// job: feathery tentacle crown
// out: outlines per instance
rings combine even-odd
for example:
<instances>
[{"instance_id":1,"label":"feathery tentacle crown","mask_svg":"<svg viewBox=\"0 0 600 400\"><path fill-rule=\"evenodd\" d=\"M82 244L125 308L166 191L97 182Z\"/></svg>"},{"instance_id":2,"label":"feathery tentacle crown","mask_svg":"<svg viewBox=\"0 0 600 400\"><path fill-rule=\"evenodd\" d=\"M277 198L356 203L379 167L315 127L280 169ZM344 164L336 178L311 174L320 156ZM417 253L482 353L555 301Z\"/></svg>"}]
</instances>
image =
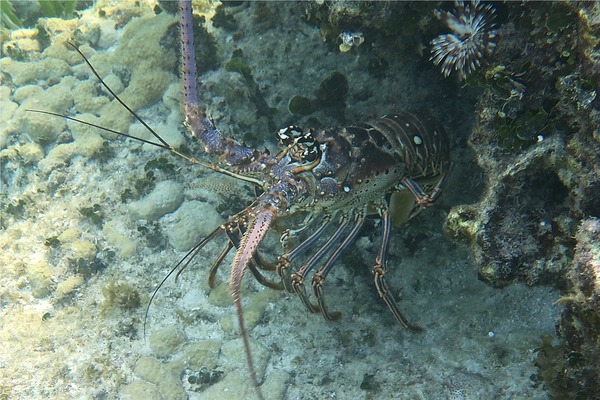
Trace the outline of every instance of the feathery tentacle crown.
<instances>
[{"instance_id":1,"label":"feathery tentacle crown","mask_svg":"<svg viewBox=\"0 0 600 400\"><path fill-rule=\"evenodd\" d=\"M492 53L496 45L494 41L496 36L493 21L495 17L495 9L489 4L482 4L477 0L466 4L462 1L456 1L454 13L436 10L435 14L453 33L440 35L431 41L432 48L430 60L436 65L440 65L442 74L447 78L454 70L457 74L459 79L463 80L481 65L483 57Z\"/></svg>"}]
</instances>

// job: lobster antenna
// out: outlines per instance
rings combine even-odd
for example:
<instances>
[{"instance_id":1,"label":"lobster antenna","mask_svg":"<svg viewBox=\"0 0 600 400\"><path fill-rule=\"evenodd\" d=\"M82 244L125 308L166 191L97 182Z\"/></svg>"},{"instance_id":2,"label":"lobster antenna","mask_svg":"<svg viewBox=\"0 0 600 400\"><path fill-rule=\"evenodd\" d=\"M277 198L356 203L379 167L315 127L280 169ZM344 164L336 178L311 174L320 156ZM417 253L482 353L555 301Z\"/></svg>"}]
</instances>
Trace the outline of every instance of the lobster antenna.
<instances>
[{"instance_id":1,"label":"lobster antenna","mask_svg":"<svg viewBox=\"0 0 600 400\"><path fill-rule=\"evenodd\" d=\"M237 173L223 168L216 165L203 162L193 157L183 153L177 150L167 142L121 99L100 76L86 56L71 42L67 42L82 58L105 89L138 121L159 141L159 143L144 139L79 119L56 113L47 111L30 109L24 111L61 117L73 121L124 137L136 140L151 145L165 149L189 162L228 176L264 187L265 183L259 179Z\"/></svg>"},{"instance_id":2,"label":"lobster antenna","mask_svg":"<svg viewBox=\"0 0 600 400\"><path fill-rule=\"evenodd\" d=\"M168 144L166 145L141 138L121 132L105 127L86 121L72 117L61 114L48 111L29 109L24 111L35 113L50 115L64 118L65 119L77 122L78 123L96 128L102 130L128 138L137 140L144 143L169 150L173 150Z\"/></svg>"},{"instance_id":3,"label":"lobster antenna","mask_svg":"<svg viewBox=\"0 0 600 400\"><path fill-rule=\"evenodd\" d=\"M230 165L243 165L247 163L259 163L266 154L243 144L231 138L226 138L215 126L210 119L206 117L206 113L201 106L198 98L197 79L196 73L192 9L190 0L180 0L181 26L181 55L182 59L181 78L184 89L184 111L185 123L193 137L199 140L204 146L206 153L218 155L224 161Z\"/></svg>"},{"instance_id":4,"label":"lobster antenna","mask_svg":"<svg viewBox=\"0 0 600 400\"><path fill-rule=\"evenodd\" d=\"M72 43L67 40L67 44L73 48L82 58L88 66L92 72L98 79L101 84L122 106L138 121L166 148L170 150L173 147L170 145L157 133L135 112L111 89L109 85L107 85L84 54L79 50L79 48Z\"/></svg>"},{"instance_id":5,"label":"lobster antenna","mask_svg":"<svg viewBox=\"0 0 600 400\"><path fill-rule=\"evenodd\" d=\"M146 335L146 325L147 319L151 305L158 292L172 274L179 269L179 271L176 275L176 280L180 273L180 272L188 266L196 256L205 246L209 242L224 230L220 226L212 232L200 242L197 244L182 257L170 270L167 274L157 286L153 292L147 305L144 316L143 323L143 330L144 338Z\"/></svg>"},{"instance_id":6,"label":"lobster antenna","mask_svg":"<svg viewBox=\"0 0 600 400\"><path fill-rule=\"evenodd\" d=\"M260 243L267 233L269 228L273 222L275 215L274 210L267 208L263 208L257 214L244 235L236 253L232 267L229 284L234 304L243 342L247 362L252 382L255 388L257 396L260 400L264 400L264 398L257 375L249 340L249 337L245 322L240 290L242 277Z\"/></svg>"}]
</instances>

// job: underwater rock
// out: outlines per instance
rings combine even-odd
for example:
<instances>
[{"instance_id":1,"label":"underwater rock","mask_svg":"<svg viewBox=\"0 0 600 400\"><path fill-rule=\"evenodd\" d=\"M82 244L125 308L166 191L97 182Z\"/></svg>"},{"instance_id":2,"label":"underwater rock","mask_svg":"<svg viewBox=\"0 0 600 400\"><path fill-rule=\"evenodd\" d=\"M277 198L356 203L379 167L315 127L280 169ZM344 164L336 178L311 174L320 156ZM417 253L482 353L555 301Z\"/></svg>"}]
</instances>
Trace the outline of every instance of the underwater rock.
<instances>
[{"instance_id":1,"label":"underwater rock","mask_svg":"<svg viewBox=\"0 0 600 400\"><path fill-rule=\"evenodd\" d=\"M14 124L15 129L26 133L35 143L49 143L55 140L66 128L66 121L59 118L50 118L46 115L38 113L33 113L25 110L37 110L43 108L44 110L62 114L66 113L69 108L73 106L73 91L78 81L72 76L68 76L61 79L59 83L47 88L42 92L30 86L24 93L14 92L18 99L23 99L11 120L10 124ZM29 97L33 91L37 93L34 97Z\"/></svg>"},{"instance_id":2,"label":"underwater rock","mask_svg":"<svg viewBox=\"0 0 600 400\"><path fill-rule=\"evenodd\" d=\"M205 397L209 399L215 398L222 399L256 399L256 391L248 374L245 370L245 362L243 344L241 339L236 339L229 342L224 343L222 349L222 355L227 359L228 363L222 367L229 370L224 378L210 386L202 392ZM289 379L289 375L286 371L277 370L269 372L261 386L263 392L268 394L268 398L278 399L283 398L287 387L287 383ZM255 363L258 379L262 381L270 354L268 350L251 339L250 343L255 359Z\"/></svg>"},{"instance_id":3,"label":"underwater rock","mask_svg":"<svg viewBox=\"0 0 600 400\"><path fill-rule=\"evenodd\" d=\"M0 147L4 148L6 144L6 139L8 135L8 130L13 131L16 129L9 129L7 125L8 122L14 114L18 107L18 104L10 99L10 88L1 85L0 90L0 120L4 122L0 126Z\"/></svg>"},{"instance_id":4,"label":"underwater rock","mask_svg":"<svg viewBox=\"0 0 600 400\"><path fill-rule=\"evenodd\" d=\"M182 185L177 182L173 181L162 181L157 184L153 191L146 196L139 200L129 204L129 209L135 219L155 220L163 216L176 210L183 202L184 198Z\"/></svg>"},{"instance_id":5,"label":"underwater rock","mask_svg":"<svg viewBox=\"0 0 600 400\"><path fill-rule=\"evenodd\" d=\"M134 111L150 106L161 99L165 91L176 79L174 72L176 63L175 54L173 48L164 48L160 45L161 39L167 32L170 26L176 23L177 19L166 13L158 15L146 15L130 22L124 30L123 35L113 55L109 57L105 55L93 57L90 61L102 75L107 75L112 71L115 63L122 65L131 73L130 80L120 94L121 99ZM105 126L121 132L126 132L133 118L131 114L120 105L115 99L100 109L97 124L101 126Z\"/></svg>"},{"instance_id":6,"label":"underwater rock","mask_svg":"<svg viewBox=\"0 0 600 400\"><path fill-rule=\"evenodd\" d=\"M157 385L148 382L136 380L130 383L121 386L120 391L123 399L129 399L134 400L138 399L151 400L162 400L163 398L159 392Z\"/></svg>"},{"instance_id":7,"label":"underwater rock","mask_svg":"<svg viewBox=\"0 0 600 400\"><path fill-rule=\"evenodd\" d=\"M61 41L55 41L42 51L42 56L46 58L62 60L72 67L74 73L83 68L81 56L65 43L66 39ZM92 57L96 52L88 43L80 45L79 50L88 57ZM84 76L90 76L87 72Z\"/></svg>"},{"instance_id":8,"label":"underwater rock","mask_svg":"<svg viewBox=\"0 0 600 400\"><path fill-rule=\"evenodd\" d=\"M37 298L42 298L47 296L51 293L53 284L51 278L52 270L46 259L39 259L32 262L27 265L26 275L31 289L32 295Z\"/></svg>"},{"instance_id":9,"label":"underwater rock","mask_svg":"<svg viewBox=\"0 0 600 400\"><path fill-rule=\"evenodd\" d=\"M208 203L192 200L181 205L174 214L174 222L169 225L167 233L170 244L179 251L187 251L197 244L201 239L209 234L225 221L215 210L213 205Z\"/></svg>"},{"instance_id":10,"label":"underwater rock","mask_svg":"<svg viewBox=\"0 0 600 400\"><path fill-rule=\"evenodd\" d=\"M73 256L78 259L81 258L85 260L90 261L95 260L97 252L95 244L88 240L80 240L72 243L71 248L73 252Z\"/></svg>"},{"instance_id":11,"label":"underwater rock","mask_svg":"<svg viewBox=\"0 0 600 400\"><path fill-rule=\"evenodd\" d=\"M229 291L229 286L227 282L223 282L218 285L209 292L208 299L209 304L214 305L218 307L228 307L233 304L230 289Z\"/></svg>"},{"instance_id":12,"label":"underwater rock","mask_svg":"<svg viewBox=\"0 0 600 400\"><path fill-rule=\"evenodd\" d=\"M118 221L114 220L112 221L107 221L103 226L102 231L108 243L117 248L120 256L124 258L130 257L134 255L136 251L136 242L132 240L128 237L119 231L119 225Z\"/></svg>"},{"instance_id":13,"label":"underwater rock","mask_svg":"<svg viewBox=\"0 0 600 400\"><path fill-rule=\"evenodd\" d=\"M134 369L134 373L146 381L156 385L160 394L160 398L164 399L183 400L189 399L180 382L178 373L170 369L168 364L161 363L160 361L152 357L142 357L137 362Z\"/></svg>"},{"instance_id":14,"label":"underwater rock","mask_svg":"<svg viewBox=\"0 0 600 400\"><path fill-rule=\"evenodd\" d=\"M245 84L248 89L248 96L254 105L256 112L256 116L265 117L268 122L269 130L274 131L275 127L272 117L273 117L273 110L267 102L260 88L253 75L250 66L245 61L241 50L239 48L233 52L231 60L225 64L225 70L231 72L235 72L241 75Z\"/></svg>"},{"instance_id":15,"label":"underwater rock","mask_svg":"<svg viewBox=\"0 0 600 400\"><path fill-rule=\"evenodd\" d=\"M2 58L0 61L0 69L11 77L12 83L16 86L20 86L24 84L40 80L46 80L53 79L57 80L71 73L71 67L63 60L50 58L41 60L36 62L24 62L14 61L9 58Z\"/></svg>"},{"instance_id":16,"label":"underwater rock","mask_svg":"<svg viewBox=\"0 0 600 400\"><path fill-rule=\"evenodd\" d=\"M58 237L59 240L62 244L71 243L81 237L82 233L81 229L77 227L72 227L64 230Z\"/></svg>"},{"instance_id":17,"label":"underwater rock","mask_svg":"<svg viewBox=\"0 0 600 400\"><path fill-rule=\"evenodd\" d=\"M168 143L176 149L185 144L185 138L179 130L178 127L181 120L181 115L178 110L173 110L167 117L165 121L155 125L151 124L151 128L156 132ZM132 123L129 129L128 134L135 137L151 141L156 142L156 138L140 123ZM159 152L163 150L149 144L143 144L144 150Z\"/></svg>"},{"instance_id":18,"label":"underwater rock","mask_svg":"<svg viewBox=\"0 0 600 400\"><path fill-rule=\"evenodd\" d=\"M125 89L124 85L122 81L115 73L111 73L103 78L103 79L107 86L109 86L114 93L118 95ZM109 93L103 85L101 89L104 93L108 95Z\"/></svg>"},{"instance_id":19,"label":"underwater rock","mask_svg":"<svg viewBox=\"0 0 600 400\"><path fill-rule=\"evenodd\" d=\"M183 95L182 86L180 82L175 82L170 85L163 95L162 100L166 107L170 109L172 113L180 114L181 106L183 102Z\"/></svg>"},{"instance_id":20,"label":"underwater rock","mask_svg":"<svg viewBox=\"0 0 600 400\"><path fill-rule=\"evenodd\" d=\"M248 400L253 400L258 399L255 389L247 373L243 372L242 366L239 368L230 372L220 381L209 387L202 392L206 399L233 400L237 400L241 398ZM269 373L261 387L263 393L267 393L267 398L272 399L284 399L289 377L287 372L280 370L276 370Z\"/></svg>"},{"instance_id":21,"label":"underwater rock","mask_svg":"<svg viewBox=\"0 0 600 400\"><path fill-rule=\"evenodd\" d=\"M44 89L40 86L36 85L25 85L16 89L13 94L12 99L21 105L27 98L38 98L40 95L43 96ZM10 89L7 87L3 87L3 89L7 89L8 91L7 95L10 95Z\"/></svg>"},{"instance_id":22,"label":"underwater rock","mask_svg":"<svg viewBox=\"0 0 600 400\"><path fill-rule=\"evenodd\" d=\"M72 276L61 282L57 286L54 295L57 300L63 299L65 297L70 295L77 289L82 286L85 282L84 276L80 274Z\"/></svg>"},{"instance_id":23,"label":"underwater rock","mask_svg":"<svg viewBox=\"0 0 600 400\"><path fill-rule=\"evenodd\" d=\"M493 286L502 286L514 281L522 281L530 285L550 283L563 287L574 253L576 228L582 216L600 216L600 158L600 141L592 133L600 130L599 113L590 103L597 102L591 81L598 78L598 71L588 70L585 65L569 61L569 54L578 48L583 52L597 40L590 37L582 42L576 32L580 29L591 35L590 28L580 20L583 11L572 5L553 3L551 8L536 5L525 8L512 3L508 11L516 14L521 21L554 19L557 14L561 14L561 23L553 28L546 26L530 31L529 22L518 29L511 25L502 26L505 35L511 34L511 41L498 41L495 66L486 73L483 81L472 80L470 84L480 85L485 93L480 97L478 121L469 140L469 144L486 176L486 189L480 203L455 207L450 213L446 222L446 233L455 238L464 238L469 242L482 279ZM526 62L521 56L523 47L534 42L536 51L528 54Z\"/></svg>"},{"instance_id":24,"label":"underwater rock","mask_svg":"<svg viewBox=\"0 0 600 400\"><path fill-rule=\"evenodd\" d=\"M217 340L201 340L203 341L193 342L186 344L181 353L183 354L177 359L192 370L201 368L212 369L219 367L219 357L222 343Z\"/></svg>"},{"instance_id":25,"label":"underwater rock","mask_svg":"<svg viewBox=\"0 0 600 400\"><path fill-rule=\"evenodd\" d=\"M96 89L95 90L97 83L90 80L86 80L76 85L73 91L73 100L78 112L85 113L98 113L103 106L109 102L108 98L104 96L97 96Z\"/></svg>"},{"instance_id":26,"label":"underwater rock","mask_svg":"<svg viewBox=\"0 0 600 400\"><path fill-rule=\"evenodd\" d=\"M223 343L221 350L222 354L228 361L227 365L233 370L245 371L246 361L242 338L238 338L233 340ZM255 362L256 373L260 382L265 373L270 355L270 350L258 342L250 338L250 346L252 349Z\"/></svg>"},{"instance_id":27,"label":"underwater rock","mask_svg":"<svg viewBox=\"0 0 600 400\"><path fill-rule=\"evenodd\" d=\"M573 292L577 300L586 299L594 303L593 308L600 313L600 245L597 240L600 238L600 218L584 219L579 227L576 237L577 242L574 259L573 267L569 272L568 277L571 284L570 288ZM600 329L600 325L596 327Z\"/></svg>"},{"instance_id":28,"label":"underwater rock","mask_svg":"<svg viewBox=\"0 0 600 400\"><path fill-rule=\"evenodd\" d=\"M76 155L83 155L87 157L91 157L101 150L105 142L103 138L99 135L94 133L88 133L78 138L73 142L60 144L50 150L47 156L38 163L38 166L42 172L49 173L58 166L67 162Z\"/></svg>"},{"instance_id":29,"label":"underwater rock","mask_svg":"<svg viewBox=\"0 0 600 400\"><path fill-rule=\"evenodd\" d=\"M242 295L248 300L248 304L244 307L244 316L247 329L251 329L257 326L263 318L267 307L270 303L275 302L281 297L281 292L266 288L262 291L257 293L246 290L242 290ZM213 290L209 296L209 302L215 302L215 296L211 296L213 292L217 292L222 306L228 306L232 304L231 294L228 283L223 283ZM240 330L234 314L227 314L221 321L221 325L224 331L234 333Z\"/></svg>"},{"instance_id":30,"label":"underwater rock","mask_svg":"<svg viewBox=\"0 0 600 400\"><path fill-rule=\"evenodd\" d=\"M600 338L600 242L600 218L590 218L583 221L578 230L576 237L577 243L573 263L567 275L569 287L566 295L559 301L566 305L562 312L558 332L566 344L566 359L572 361L567 363L570 377L578 382L586 382L578 389L589 398L593 397L593 393L600 393L600 383L597 378L597 373L600 369L600 349L598 345Z\"/></svg>"},{"instance_id":31,"label":"underwater rock","mask_svg":"<svg viewBox=\"0 0 600 400\"><path fill-rule=\"evenodd\" d=\"M28 164L36 162L44 158L44 154L42 148L38 144L34 143L25 143L27 144L11 146L5 149L0 151L0 159L5 158L12 160L22 160L23 164Z\"/></svg>"},{"instance_id":32,"label":"underwater rock","mask_svg":"<svg viewBox=\"0 0 600 400\"><path fill-rule=\"evenodd\" d=\"M545 382L546 387L557 398L587 398L598 392L597 378L600 372L598 345L600 318L598 306L598 251L600 240L597 221L600 215L600 118L597 81L599 77L597 50L600 39L600 10L597 3L555 3L506 4L509 23L499 26L499 37L510 37L510 41L499 39L492 65L478 77L467 77L467 85L480 87L483 93L479 98L477 121L468 142L485 176L485 192L477 203L452 207L445 223L445 231L451 237L469 243L481 279L490 285L501 286L520 281L530 285L551 284L565 292L561 302L566 304L558 331L565 344L565 358L559 362L558 372L565 366L559 382ZM523 48L533 49L524 55Z\"/></svg>"},{"instance_id":33,"label":"underwater rock","mask_svg":"<svg viewBox=\"0 0 600 400\"><path fill-rule=\"evenodd\" d=\"M163 358L176 353L180 346L187 341L186 334L172 325L161 330L151 333L148 338L148 342L153 352L153 354L160 358Z\"/></svg>"},{"instance_id":34,"label":"underwater rock","mask_svg":"<svg viewBox=\"0 0 600 400\"><path fill-rule=\"evenodd\" d=\"M115 26L116 22L112 20L101 20L99 23L99 37L97 43L98 47L103 48L108 48L113 45L118 39L118 35L116 31Z\"/></svg>"},{"instance_id":35,"label":"underwater rock","mask_svg":"<svg viewBox=\"0 0 600 400\"><path fill-rule=\"evenodd\" d=\"M269 304L278 300L281 296L281 292L267 288L263 289L265 290L247 297L250 299L249 304L245 308L245 312L244 316L246 321L247 327L250 329L258 325L264 316L266 309Z\"/></svg>"},{"instance_id":36,"label":"underwater rock","mask_svg":"<svg viewBox=\"0 0 600 400\"><path fill-rule=\"evenodd\" d=\"M489 179L487 190L478 204L458 206L451 210L445 222L445 231L449 237L469 241L481 279L494 286L502 286L516 280L524 281L530 285L545 283L560 283L564 278L573 244L571 238L574 226L573 219L562 213L569 200L569 188L559 178L566 156L563 143L556 139L550 139L531 149Z\"/></svg>"},{"instance_id":37,"label":"underwater rock","mask_svg":"<svg viewBox=\"0 0 600 400\"><path fill-rule=\"evenodd\" d=\"M339 35L350 30L354 32L363 32L367 38L374 36L380 38L384 36L390 36L401 42L406 42L406 46L419 44L418 35L423 26L418 26L417 22L424 15L431 14L434 4L423 4L429 2L416 2L417 4L406 2L389 1L385 2L359 2L337 1L329 3L316 1L317 2L299 2L302 9L301 14L306 23L318 26L322 34L332 47L339 51L339 45L344 43Z\"/></svg>"}]
</instances>

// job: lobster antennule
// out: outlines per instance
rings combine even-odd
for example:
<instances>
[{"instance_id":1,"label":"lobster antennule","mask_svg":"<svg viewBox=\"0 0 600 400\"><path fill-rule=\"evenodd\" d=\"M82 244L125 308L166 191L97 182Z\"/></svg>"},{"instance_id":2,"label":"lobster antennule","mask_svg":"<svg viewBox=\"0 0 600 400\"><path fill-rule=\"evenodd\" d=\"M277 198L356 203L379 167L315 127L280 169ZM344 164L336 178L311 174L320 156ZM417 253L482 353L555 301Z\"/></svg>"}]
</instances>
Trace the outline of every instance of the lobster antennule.
<instances>
[{"instance_id":1,"label":"lobster antennule","mask_svg":"<svg viewBox=\"0 0 600 400\"><path fill-rule=\"evenodd\" d=\"M264 398L260 389L260 383L257 377L245 322L241 300L240 288L243 275L251 260L253 255L264 238L275 218L277 213L276 209L270 206L258 208L253 214L250 224L243 237L236 254L233 262L229 284L244 345L246 357L252 380L260 400Z\"/></svg>"}]
</instances>

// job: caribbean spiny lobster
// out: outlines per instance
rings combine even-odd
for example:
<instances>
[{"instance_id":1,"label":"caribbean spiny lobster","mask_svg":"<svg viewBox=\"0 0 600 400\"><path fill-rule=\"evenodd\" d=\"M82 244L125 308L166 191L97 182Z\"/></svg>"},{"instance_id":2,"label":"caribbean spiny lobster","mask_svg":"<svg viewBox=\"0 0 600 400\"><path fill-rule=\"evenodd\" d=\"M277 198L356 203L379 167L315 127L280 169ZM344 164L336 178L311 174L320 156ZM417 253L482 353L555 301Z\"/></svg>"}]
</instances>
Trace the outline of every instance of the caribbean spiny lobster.
<instances>
[{"instance_id":1,"label":"caribbean spiny lobster","mask_svg":"<svg viewBox=\"0 0 600 400\"><path fill-rule=\"evenodd\" d=\"M86 62L105 88L153 134L157 142L138 138L108 129L103 129L165 149L182 158L220 173L254 184L260 193L251 204L231 218L194 247L173 269L179 275L206 244L221 234L225 235L227 244L209 271L209 286L214 287L217 268L232 248L237 249L231 270L229 283L245 348L249 370L259 398L263 398L255 370L243 313L240 291L242 277L247 268L262 285L296 293L309 311L321 313L328 321L338 318L341 313L327 309L323 286L336 261L355 240L369 215L380 215L382 238L372 271L376 290L398 322L407 329L420 330L404 317L386 283L387 252L393 222L404 222L435 201L441 193L450 168L448 139L442 128L428 119L405 112L385 116L373 122L341 128L317 130L288 126L278 131L276 136L282 149L275 155L248 147L233 139L225 137L206 116L197 99L196 77L191 5L189 1L181 1L181 20L185 122L192 136L203 145L206 153L217 158L217 163L209 164L176 150L155 132L108 87L84 56ZM293 236L302 236L299 244L279 257L275 266L260 257L259 246L272 226L283 219L295 225L281 236L285 243ZM315 246L315 250L298 270L290 266ZM262 275L263 270L277 272L282 283L270 281ZM305 282L311 273L312 300L307 292ZM333 231L327 240L323 239L328 231ZM97 125L65 117L92 126Z\"/></svg>"}]
</instances>

